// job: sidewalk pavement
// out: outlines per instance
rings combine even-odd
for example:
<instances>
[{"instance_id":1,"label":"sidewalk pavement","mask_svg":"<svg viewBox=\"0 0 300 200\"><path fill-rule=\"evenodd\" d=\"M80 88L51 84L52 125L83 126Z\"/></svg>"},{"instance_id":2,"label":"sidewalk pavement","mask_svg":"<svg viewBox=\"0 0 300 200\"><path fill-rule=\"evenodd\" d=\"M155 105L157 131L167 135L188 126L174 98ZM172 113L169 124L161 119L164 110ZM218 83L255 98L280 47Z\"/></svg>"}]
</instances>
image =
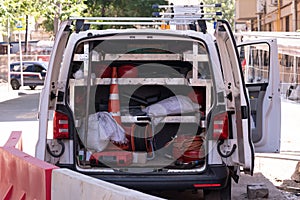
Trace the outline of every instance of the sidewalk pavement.
<instances>
[{"instance_id":1,"label":"sidewalk pavement","mask_svg":"<svg viewBox=\"0 0 300 200\"><path fill-rule=\"evenodd\" d=\"M34 90L31 90L28 86L24 86L22 87L18 90L13 90L9 84L8 83L0 82L0 102L6 101L8 100L17 98L21 96L22 95L38 93L42 90L40 89L44 86L36 86L38 87Z\"/></svg>"},{"instance_id":2,"label":"sidewalk pavement","mask_svg":"<svg viewBox=\"0 0 300 200\"><path fill-rule=\"evenodd\" d=\"M0 83L0 102L6 101L11 99L16 98L19 96L19 91L15 90L12 90L12 89L8 83Z\"/></svg>"}]
</instances>

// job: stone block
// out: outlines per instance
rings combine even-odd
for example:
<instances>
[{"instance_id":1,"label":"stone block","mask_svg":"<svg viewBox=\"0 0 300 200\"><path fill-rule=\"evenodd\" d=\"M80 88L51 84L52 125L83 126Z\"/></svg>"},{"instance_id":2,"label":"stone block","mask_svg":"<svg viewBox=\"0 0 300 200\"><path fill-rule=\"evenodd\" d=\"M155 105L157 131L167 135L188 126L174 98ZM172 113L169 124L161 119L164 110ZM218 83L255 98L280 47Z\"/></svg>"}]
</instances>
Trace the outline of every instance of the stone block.
<instances>
[{"instance_id":1,"label":"stone block","mask_svg":"<svg viewBox=\"0 0 300 200\"><path fill-rule=\"evenodd\" d=\"M267 198L268 198L269 194L269 191L265 184L250 184L252 185L247 185L247 193L248 199Z\"/></svg>"},{"instance_id":2,"label":"stone block","mask_svg":"<svg viewBox=\"0 0 300 200\"><path fill-rule=\"evenodd\" d=\"M298 162L295 170L292 176L291 177L292 180L298 183L300 182L300 162Z\"/></svg>"}]
</instances>

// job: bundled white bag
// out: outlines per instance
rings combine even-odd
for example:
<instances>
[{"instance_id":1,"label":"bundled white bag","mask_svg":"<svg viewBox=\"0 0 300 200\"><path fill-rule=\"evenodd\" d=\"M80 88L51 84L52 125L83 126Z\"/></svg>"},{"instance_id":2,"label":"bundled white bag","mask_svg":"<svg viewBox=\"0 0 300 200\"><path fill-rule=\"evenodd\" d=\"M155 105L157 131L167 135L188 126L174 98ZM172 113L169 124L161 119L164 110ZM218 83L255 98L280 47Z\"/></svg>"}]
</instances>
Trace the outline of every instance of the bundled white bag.
<instances>
[{"instance_id":1,"label":"bundled white bag","mask_svg":"<svg viewBox=\"0 0 300 200\"><path fill-rule=\"evenodd\" d=\"M142 110L147 113L147 115L153 118L154 118L154 125L157 125L163 118L164 117L168 115L173 115L186 113L195 112L199 112L200 106L199 104L195 103L188 97L181 95L176 95L178 96L173 96L158 102L145 108L145 109Z\"/></svg>"},{"instance_id":2,"label":"bundled white bag","mask_svg":"<svg viewBox=\"0 0 300 200\"><path fill-rule=\"evenodd\" d=\"M127 142L124 129L114 120L110 113L106 112L100 112L89 115L88 124L87 141L86 148L91 151L98 151L96 152L102 151L106 148L110 140L119 143L125 143ZM79 130L79 136L82 141L84 141L85 125L83 122Z\"/></svg>"}]
</instances>

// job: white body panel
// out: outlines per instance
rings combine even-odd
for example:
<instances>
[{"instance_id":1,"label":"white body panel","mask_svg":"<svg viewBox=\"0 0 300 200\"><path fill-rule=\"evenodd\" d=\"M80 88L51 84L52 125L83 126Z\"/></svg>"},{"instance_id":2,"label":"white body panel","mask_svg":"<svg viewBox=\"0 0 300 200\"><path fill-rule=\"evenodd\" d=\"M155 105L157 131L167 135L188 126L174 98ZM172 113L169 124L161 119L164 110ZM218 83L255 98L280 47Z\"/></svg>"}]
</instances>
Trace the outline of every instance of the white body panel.
<instances>
[{"instance_id":1,"label":"white body panel","mask_svg":"<svg viewBox=\"0 0 300 200\"><path fill-rule=\"evenodd\" d=\"M265 93L261 103L262 112L261 117L261 123L262 127L258 130L261 137L257 141L254 138L255 152L280 152L281 118L281 110L280 87L279 67L278 58L277 43L276 39L262 39L260 40L253 40L241 43L239 46L255 46L263 44L268 44L270 49L269 64L269 73L268 80L265 81L265 83L258 83L260 82L246 84L251 96L252 85L256 85L259 86L266 83ZM248 60L246 64L248 66Z\"/></svg>"}]
</instances>

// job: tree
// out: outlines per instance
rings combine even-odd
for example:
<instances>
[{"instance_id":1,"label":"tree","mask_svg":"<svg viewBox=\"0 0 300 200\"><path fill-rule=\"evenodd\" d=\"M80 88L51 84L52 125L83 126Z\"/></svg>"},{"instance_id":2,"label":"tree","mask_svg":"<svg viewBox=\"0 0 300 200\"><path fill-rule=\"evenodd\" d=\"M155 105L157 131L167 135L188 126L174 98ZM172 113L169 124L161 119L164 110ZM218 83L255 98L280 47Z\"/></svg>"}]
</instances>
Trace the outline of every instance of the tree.
<instances>
[{"instance_id":1,"label":"tree","mask_svg":"<svg viewBox=\"0 0 300 200\"><path fill-rule=\"evenodd\" d=\"M68 19L71 16L81 16L83 11L87 8L83 1L75 0L40 0L41 4L39 9L38 10L42 13L42 17L45 18L45 19L42 25L45 29L45 30L49 32L53 32L55 34L58 28L58 25L60 21Z\"/></svg>"},{"instance_id":2,"label":"tree","mask_svg":"<svg viewBox=\"0 0 300 200\"><path fill-rule=\"evenodd\" d=\"M43 24L44 28L48 31L54 30L54 34L56 32L57 28L54 26L58 24L57 22L61 20L65 20L71 16L99 17L118 17L116 16L129 17L140 16L151 17L153 12L152 7L153 4L167 4L167 1L163 0L107 0L87 0L83 1L73 0L51 0L49 5L46 0L40 0L43 2L44 8L39 10L47 10L47 12L43 12L46 19Z\"/></svg>"},{"instance_id":3,"label":"tree","mask_svg":"<svg viewBox=\"0 0 300 200\"><path fill-rule=\"evenodd\" d=\"M226 19L230 24L232 27L233 29L234 25L234 21L235 7L235 0L203 0L203 3L206 4L212 4L221 3L222 7L219 9L220 8L208 9L206 10L212 12L217 10L222 12L222 19Z\"/></svg>"},{"instance_id":4,"label":"tree","mask_svg":"<svg viewBox=\"0 0 300 200\"><path fill-rule=\"evenodd\" d=\"M5 0L0 2L0 34L2 35L6 35L7 33L7 24L9 19L12 22L14 22L14 15L12 14L13 12L13 6L15 2L12 0Z\"/></svg>"},{"instance_id":5,"label":"tree","mask_svg":"<svg viewBox=\"0 0 300 200\"><path fill-rule=\"evenodd\" d=\"M87 5L86 16L100 16L105 17L103 16L112 17L118 16L123 17L138 17L136 16L145 17L151 17L153 12L152 5L155 4L167 4L167 1L163 0L86 0L85 3Z\"/></svg>"},{"instance_id":6,"label":"tree","mask_svg":"<svg viewBox=\"0 0 300 200\"><path fill-rule=\"evenodd\" d=\"M152 17L152 14L155 10L152 9L152 5L155 4L167 4L167 1L163 0L137 0L139 1L133 0L86 0L85 3L87 6L87 8L84 13L84 16L99 17ZM104 26L99 26L98 28L102 29L103 27ZM108 28L112 26L110 26L105 26L105 28Z\"/></svg>"},{"instance_id":7,"label":"tree","mask_svg":"<svg viewBox=\"0 0 300 200\"><path fill-rule=\"evenodd\" d=\"M12 29L14 29L19 17L24 17L29 14L37 19L41 17L45 19L42 25L46 31L56 33L60 21L65 20L71 16L108 16L112 17L117 16L144 16L151 17L153 11L151 6L154 4L166 4L168 3L164 0L93 0L41 0L2 0L0 10L0 22L2 33L6 33L6 28L1 27L7 27L7 19L10 19Z\"/></svg>"},{"instance_id":8,"label":"tree","mask_svg":"<svg viewBox=\"0 0 300 200\"><path fill-rule=\"evenodd\" d=\"M1 4L0 11L0 23L2 30L2 34L6 34L7 32L7 23L9 19L10 25L9 29L13 30L12 31L16 29L16 25L21 21L23 26L27 26L26 19L28 15L38 18L42 12L47 12L41 8L41 4L40 0L21 0L23 1L15 0L2 0L0 4Z\"/></svg>"}]
</instances>

